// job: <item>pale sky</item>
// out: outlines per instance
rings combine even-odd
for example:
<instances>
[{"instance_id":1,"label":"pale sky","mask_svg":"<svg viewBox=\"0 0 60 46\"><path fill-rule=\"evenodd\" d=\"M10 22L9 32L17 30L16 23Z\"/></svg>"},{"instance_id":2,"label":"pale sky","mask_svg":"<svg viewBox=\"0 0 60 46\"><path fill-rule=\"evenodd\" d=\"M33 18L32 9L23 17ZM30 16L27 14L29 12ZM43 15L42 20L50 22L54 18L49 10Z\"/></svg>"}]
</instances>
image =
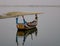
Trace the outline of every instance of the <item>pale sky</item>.
<instances>
[{"instance_id":1,"label":"pale sky","mask_svg":"<svg viewBox=\"0 0 60 46\"><path fill-rule=\"evenodd\" d=\"M60 0L0 0L0 5L60 5Z\"/></svg>"}]
</instances>

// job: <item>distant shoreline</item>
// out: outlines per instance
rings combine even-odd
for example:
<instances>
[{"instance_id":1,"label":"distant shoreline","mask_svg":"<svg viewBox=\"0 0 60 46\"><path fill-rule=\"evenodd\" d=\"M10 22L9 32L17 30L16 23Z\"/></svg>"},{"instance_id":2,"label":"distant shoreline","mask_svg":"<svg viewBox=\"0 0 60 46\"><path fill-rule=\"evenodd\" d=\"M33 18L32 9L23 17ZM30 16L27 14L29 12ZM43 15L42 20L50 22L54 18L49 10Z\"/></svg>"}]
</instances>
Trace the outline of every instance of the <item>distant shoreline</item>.
<instances>
[{"instance_id":1,"label":"distant shoreline","mask_svg":"<svg viewBox=\"0 0 60 46\"><path fill-rule=\"evenodd\" d=\"M0 7L60 7L60 5L0 5Z\"/></svg>"}]
</instances>

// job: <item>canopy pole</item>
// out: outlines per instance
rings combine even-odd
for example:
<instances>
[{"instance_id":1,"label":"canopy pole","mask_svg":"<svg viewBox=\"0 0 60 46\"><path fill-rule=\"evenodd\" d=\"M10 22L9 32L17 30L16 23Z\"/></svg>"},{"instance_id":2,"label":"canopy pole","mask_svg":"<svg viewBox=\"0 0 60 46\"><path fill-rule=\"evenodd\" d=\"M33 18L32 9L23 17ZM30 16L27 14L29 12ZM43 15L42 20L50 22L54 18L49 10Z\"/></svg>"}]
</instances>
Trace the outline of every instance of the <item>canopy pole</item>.
<instances>
[{"instance_id":1,"label":"canopy pole","mask_svg":"<svg viewBox=\"0 0 60 46\"><path fill-rule=\"evenodd\" d=\"M38 18L36 13L35 16L36 21Z\"/></svg>"},{"instance_id":2,"label":"canopy pole","mask_svg":"<svg viewBox=\"0 0 60 46\"><path fill-rule=\"evenodd\" d=\"M22 16L23 20L23 23L26 24L27 23L24 17L25 16Z\"/></svg>"},{"instance_id":3,"label":"canopy pole","mask_svg":"<svg viewBox=\"0 0 60 46\"><path fill-rule=\"evenodd\" d=\"M18 17L16 17L16 24L18 24Z\"/></svg>"}]
</instances>

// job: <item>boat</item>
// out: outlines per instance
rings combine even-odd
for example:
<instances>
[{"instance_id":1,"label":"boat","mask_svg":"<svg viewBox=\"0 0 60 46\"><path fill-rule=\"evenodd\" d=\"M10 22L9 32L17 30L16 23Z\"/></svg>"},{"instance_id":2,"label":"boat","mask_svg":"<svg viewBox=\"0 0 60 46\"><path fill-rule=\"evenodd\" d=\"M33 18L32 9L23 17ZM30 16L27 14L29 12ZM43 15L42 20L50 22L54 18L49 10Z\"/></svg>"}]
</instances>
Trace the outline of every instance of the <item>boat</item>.
<instances>
[{"instance_id":1,"label":"boat","mask_svg":"<svg viewBox=\"0 0 60 46\"><path fill-rule=\"evenodd\" d=\"M25 30L35 28L37 24L37 20L38 20L37 14L35 14L35 20L34 20L31 22L26 22L25 24L23 23L18 23L17 26L18 30L23 30L21 29ZM25 22L25 19L24 20Z\"/></svg>"},{"instance_id":2,"label":"boat","mask_svg":"<svg viewBox=\"0 0 60 46\"><path fill-rule=\"evenodd\" d=\"M10 12L6 13L2 14L4 15L0 15L0 19L12 18L15 17L16 19L16 26L18 30L25 30L35 28L37 25L37 21L38 19L37 14L42 14L42 12ZM24 23L23 21L23 23L18 23L18 17L20 16L24 16L26 15L35 15L35 20L34 20L31 22L26 22L26 19L25 21L24 17L23 18Z\"/></svg>"},{"instance_id":3,"label":"boat","mask_svg":"<svg viewBox=\"0 0 60 46\"><path fill-rule=\"evenodd\" d=\"M26 30L17 30L16 37L16 42L18 46L18 42L19 38L23 38L22 46L23 45L24 45L25 42L28 36L31 35L31 39L33 40L33 35L31 34L35 34L36 37L37 35L37 30L38 32L37 27L34 28Z\"/></svg>"}]
</instances>

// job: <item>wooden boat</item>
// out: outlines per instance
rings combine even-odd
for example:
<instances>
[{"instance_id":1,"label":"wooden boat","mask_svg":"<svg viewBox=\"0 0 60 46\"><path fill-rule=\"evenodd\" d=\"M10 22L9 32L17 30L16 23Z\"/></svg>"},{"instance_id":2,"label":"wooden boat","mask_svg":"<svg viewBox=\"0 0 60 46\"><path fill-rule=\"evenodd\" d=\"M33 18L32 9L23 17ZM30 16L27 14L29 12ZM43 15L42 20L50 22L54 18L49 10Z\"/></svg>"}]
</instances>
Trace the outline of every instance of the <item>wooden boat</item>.
<instances>
[{"instance_id":1,"label":"wooden boat","mask_svg":"<svg viewBox=\"0 0 60 46\"><path fill-rule=\"evenodd\" d=\"M37 13L35 16L35 20L34 20L31 22L27 22L26 24L20 23L17 24L18 31L20 28L20 30L23 29L23 30L35 28L36 27L38 18L37 17Z\"/></svg>"},{"instance_id":2,"label":"wooden boat","mask_svg":"<svg viewBox=\"0 0 60 46\"><path fill-rule=\"evenodd\" d=\"M17 39L22 37L23 39L23 43L22 44L23 46L25 42L27 37L30 35L31 35L31 39L33 40L33 35L31 34L35 34L36 37L37 35L37 28L36 27L31 29L25 30L17 30L16 37L16 42L18 46L18 40L20 39Z\"/></svg>"},{"instance_id":3,"label":"wooden boat","mask_svg":"<svg viewBox=\"0 0 60 46\"><path fill-rule=\"evenodd\" d=\"M40 12L10 12L6 13L2 15L0 15L0 19L11 18L16 17L16 23L17 29L23 29L23 30L27 29L31 29L35 27L36 27L37 23L37 18L38 20L37 15L38 14L43 14ZM21 16L25 16L26 15L35 15L35 20L34 20L31 22L27 22L26 24L20 23L18 23L18 17Z\"/></svg>"}]
</instances>

